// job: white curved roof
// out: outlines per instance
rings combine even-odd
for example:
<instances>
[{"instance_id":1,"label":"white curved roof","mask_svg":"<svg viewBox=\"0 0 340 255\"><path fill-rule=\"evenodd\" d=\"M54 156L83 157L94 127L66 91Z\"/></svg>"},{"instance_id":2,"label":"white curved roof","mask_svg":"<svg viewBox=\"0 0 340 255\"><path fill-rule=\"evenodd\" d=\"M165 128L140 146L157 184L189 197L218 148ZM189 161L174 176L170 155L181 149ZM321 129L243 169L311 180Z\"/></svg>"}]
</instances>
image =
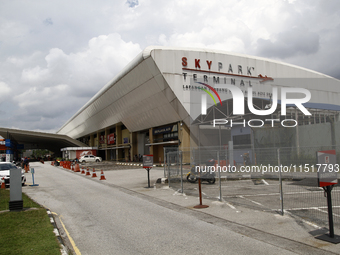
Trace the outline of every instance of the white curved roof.
<instances>
[{"instance_id":1,"label":"white curved roof","mask_svg":"<svg viewBox=\"0 0 340 255\"><path fill-rule=\"evenodd\" d=\"M96 131L121 122L132 132L176 122L181 121L189 123L190 97L183 89L184 81L183 72L187 72L189 78L196 72L211 76L219 74L228 75L227 70L229 65L233 67L235 74L237 66L243 66L244 74L251 66L249 77L256 77L260 74L270 77L281 78L323 78L328 80L322 85L310 83L303 85L315 90L315 94L324 93L326 98L319 103L329 103L338 99L340 84L338 80L320 73L296 66L263 58L215 50L184 48L177 48L152 46L146 48L115 77L108 83L67 122L63 125L57 133L65 134L73 138L78 138ZM186 58L187 64L185 67L182 59ZM224 64L222 70L218 63ZM195 61L200 59L199 66Z\"/></svg>"}]
</instances>

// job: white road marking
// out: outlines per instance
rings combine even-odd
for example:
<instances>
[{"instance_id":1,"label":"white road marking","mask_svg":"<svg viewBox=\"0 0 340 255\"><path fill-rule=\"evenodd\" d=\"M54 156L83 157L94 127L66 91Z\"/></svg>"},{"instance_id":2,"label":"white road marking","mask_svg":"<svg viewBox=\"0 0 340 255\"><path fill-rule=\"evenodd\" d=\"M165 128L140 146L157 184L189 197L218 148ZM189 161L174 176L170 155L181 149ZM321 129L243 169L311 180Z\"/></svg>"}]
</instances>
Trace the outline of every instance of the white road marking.
<instances>
[{"instance_id":1,"label":"white road marking","mask_svg":"<svg viewBox=\"0 0 340 255\"><path fill-rule=\"evenodd\" d=\"M254 201L250 199L248 199L243 196L239 196L239 197L249 201L253 203L258 205L263 206L261 203Z\"/></svg>"},{"instance_id":2,"label":"white road marking","mask_svg":"<svg viewBox=\"0 0 340 255\"><path fill-rule=\"evenodd\" d=\"M328 211L321 210L320 208L314 208L317 210L324 213L328 214ZM335 214L333 211L333 216L340 217L340 215L339 214ZM331 207L335 207L337 206L333 206ZM338 207L339 207L339 206L338 205Z\"/></svg>"},{"instance_id":3,"label":"white road marking","mask_svg":"<svg viewBox=\"0 0 340 255\"><path fill-rule=\"evenodd\" d=\"M304 221L304 223L313 227L317 229L321 229L321 227L317 225L316 224L309 221L305 220L301 218L300 218L303 223ZM291 214L291 213L285 210L285 211L287 214Z\"/></svg>"},{"instance_id":4,"label":"white road marking","mask_svg":"<svg viewBox=\"0 0 340 255\"><path fill-rule=\"evenodd\" d=\"M262 181L265 185L269 185L268 181L267 183L263 178Z\"/></svg>"}]
</instances>

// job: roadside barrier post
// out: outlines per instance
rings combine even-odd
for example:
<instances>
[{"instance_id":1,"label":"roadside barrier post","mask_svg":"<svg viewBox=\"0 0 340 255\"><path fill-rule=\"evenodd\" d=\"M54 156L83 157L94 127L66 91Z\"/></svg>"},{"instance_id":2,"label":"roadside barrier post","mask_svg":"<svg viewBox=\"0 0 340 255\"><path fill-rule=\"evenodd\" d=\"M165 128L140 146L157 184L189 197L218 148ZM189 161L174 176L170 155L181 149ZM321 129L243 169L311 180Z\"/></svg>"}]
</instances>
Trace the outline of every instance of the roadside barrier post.
<instances>
[{"instance_id":1,"label":"roadside barrier post","mask_svg":"<svg viewBox=\"0 0 340 255\"><path fill-rule=\"evenodd\" d=\"M151 188L150 183L150 172L149 174L151 167L152 169L153 163L153 155L143 155L143 168L145 168L147 170L148 174L148 187L145 188Z\"/></svg>"},{"instance_id":2,"label":"roadside barrier post","mask_svg":"<svg viewBox=\"0 0 340 255\"><path fill-rule=\"evenodd\" d=\"M182 156L182 151L179 151L180 166L181 176L181 192L183 195L184 190L183 192L183 174L182 159L183 161Z\"/></svg>"},{"instance_id":3,"label":"roadside barrier post","mask_svg":"<svg viewBox=\"0 0 340 255\"><path fill-rule=\"evenodd\" d=\"M219 185L219 200L222 201L222 195L221 180L221 172L220 170L216 170L218 171ZM219 151L217 151L217 162L218 162L217 166L220 166L220 162ZM219 169L219 167L216 168Z\"/></svg>"},{"instance_id":4,"label":"roadside barrier post","mask_svg":"<svg viewBox=\"0 0 340 255\"><path fill-rule=\"evenodd\" d=\"M170 154L168 151L167 155L167 159L168 171L168 186L170 189L170 168L171 164L170 159Z\"/></svg>"},{"instance_id":5,"label":"roadside barrier post","mask_svg":"<svg viewBox=\"0 0 340 255\"><path fill-rule=\"evenodd\" d=\"M279 166L281 165L280 160L280 148L277 149L278 157L278 166L280 167L279 176L279 187L281 207L281 214L283 217L284 213L283 196L282 179L282 168Z\"/></svg>"},{"instance_id":6,"label":"roadside barrier post","mask_svg":"<svg viewBox=\"0 0 340 255\"><path fill-rule=\"evenodd\" d=\"M336 163L336 150L329 150L327 151L317 151L316 156L317 154L318 164L316 165L322 166L318 174L318 186L323 188L327 196L328 215L329 225L329 234L320 235L315 238L336 244L340 243L340 236L334 234L334 227L332 207L332 203L331 192L333 188L338 182L337 176L337 172L332 170L336 168L334 166Z\"/></svg>"},{"instance_id":7,"label":"roadside barrier post","mask_svg":"<svg viewBox=\"0 0 340 255\"><path fill-rule=\"evenodd\" d=\"M199 172L198 187L199 185L199 198L200 204L195 206L194 207L194 208L199 209L207 208L210 206L206 205L203 205L202 203L202 199L201 184L201 177Z\"/></svg>"},{"instance_id":8,"label":"roadside barrier post","mask_svg":"<svg viewBox=\"0 0 340 255\"><path fill-rule=\"evenodd\" d=\"M31 168L30 170L32 174L32 178L33 184L31 185L28 186L39 186L39 184L35 184L34 180L34 176L35 172L34 168Z\"/></svg>"}]
</instances>

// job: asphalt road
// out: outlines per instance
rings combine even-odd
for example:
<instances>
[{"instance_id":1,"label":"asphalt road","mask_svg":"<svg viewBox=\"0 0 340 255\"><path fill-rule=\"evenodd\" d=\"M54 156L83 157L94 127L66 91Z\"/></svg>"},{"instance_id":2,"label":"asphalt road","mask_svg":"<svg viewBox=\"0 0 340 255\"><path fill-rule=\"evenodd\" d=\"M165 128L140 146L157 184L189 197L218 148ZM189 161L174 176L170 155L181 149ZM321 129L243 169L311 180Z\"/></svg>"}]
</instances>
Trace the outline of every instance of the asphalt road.
<instances>
[{"instance_id":1,"label":"asphalt road","mask_svg":"<svg viewBox=\"0 0 340 255\"><path fill-rule=\"evenodd\" d=\"M107 185L106 181L95 180L46 164L35 163L31 165L35 170L35 182L40 185L35 187L27 186L23 187L23 191L37 202L48 208L60 218L73 241L78 254L214 254L294 254L287 250L234 232L223 227L214 225L190 215L173 210L152 202L152 199L145 200L138 196L123 191L113 185Z\"/></svg>"}]
</instances>

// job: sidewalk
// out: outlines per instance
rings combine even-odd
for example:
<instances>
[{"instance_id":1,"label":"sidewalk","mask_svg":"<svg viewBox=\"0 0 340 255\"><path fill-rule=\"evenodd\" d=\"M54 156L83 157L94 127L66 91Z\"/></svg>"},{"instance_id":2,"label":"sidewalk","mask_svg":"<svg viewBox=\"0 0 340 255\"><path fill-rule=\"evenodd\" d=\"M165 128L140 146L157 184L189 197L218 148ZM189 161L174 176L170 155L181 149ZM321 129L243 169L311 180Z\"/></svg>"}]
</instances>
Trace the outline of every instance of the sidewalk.
<instances>
[{"instance_id":1,"label":"sidewalk","mask_svg":"<svg viewBox=\"0 0 340 255\"><path fill-rule=\"evenodd\" d=\"M313 237L325 233L329 231L325 229L320 229L316 226L299 218L295 218L287 213L283 217L279 214L255 210L231 204L226 201L221 202L217 200L207 199L203 199L203 204L210 207L203 209L195 209L194 206L199 204L199 197L188 196L168 187L168 184L156 183L158 179L164 177L163 168L152 168L150 171L150 184L151 188L147 188L148 184L147 171L141 167L137 169L112 170L104 171L106 180L100 182L107 185L113 185L118 186L130 194L142 197L173 210L184 212L207 222L229 228L244 235L273 244L279 247L290 247L288 250L306 254L310 253L319 254L330 252L340 255L340 244L333 244L316 239ZM99 178L93 178L93 180L99 181L100 175L100 169L96 169L96 173ZM85 179L91 177L83 175ZM30 178L27 178L27 182L30 182ZM308 251L309 247L312 250ZM44 162L48 164L51 162ZM340 233L334 233L339 235Z\"/></svg>"}]
</instances>

